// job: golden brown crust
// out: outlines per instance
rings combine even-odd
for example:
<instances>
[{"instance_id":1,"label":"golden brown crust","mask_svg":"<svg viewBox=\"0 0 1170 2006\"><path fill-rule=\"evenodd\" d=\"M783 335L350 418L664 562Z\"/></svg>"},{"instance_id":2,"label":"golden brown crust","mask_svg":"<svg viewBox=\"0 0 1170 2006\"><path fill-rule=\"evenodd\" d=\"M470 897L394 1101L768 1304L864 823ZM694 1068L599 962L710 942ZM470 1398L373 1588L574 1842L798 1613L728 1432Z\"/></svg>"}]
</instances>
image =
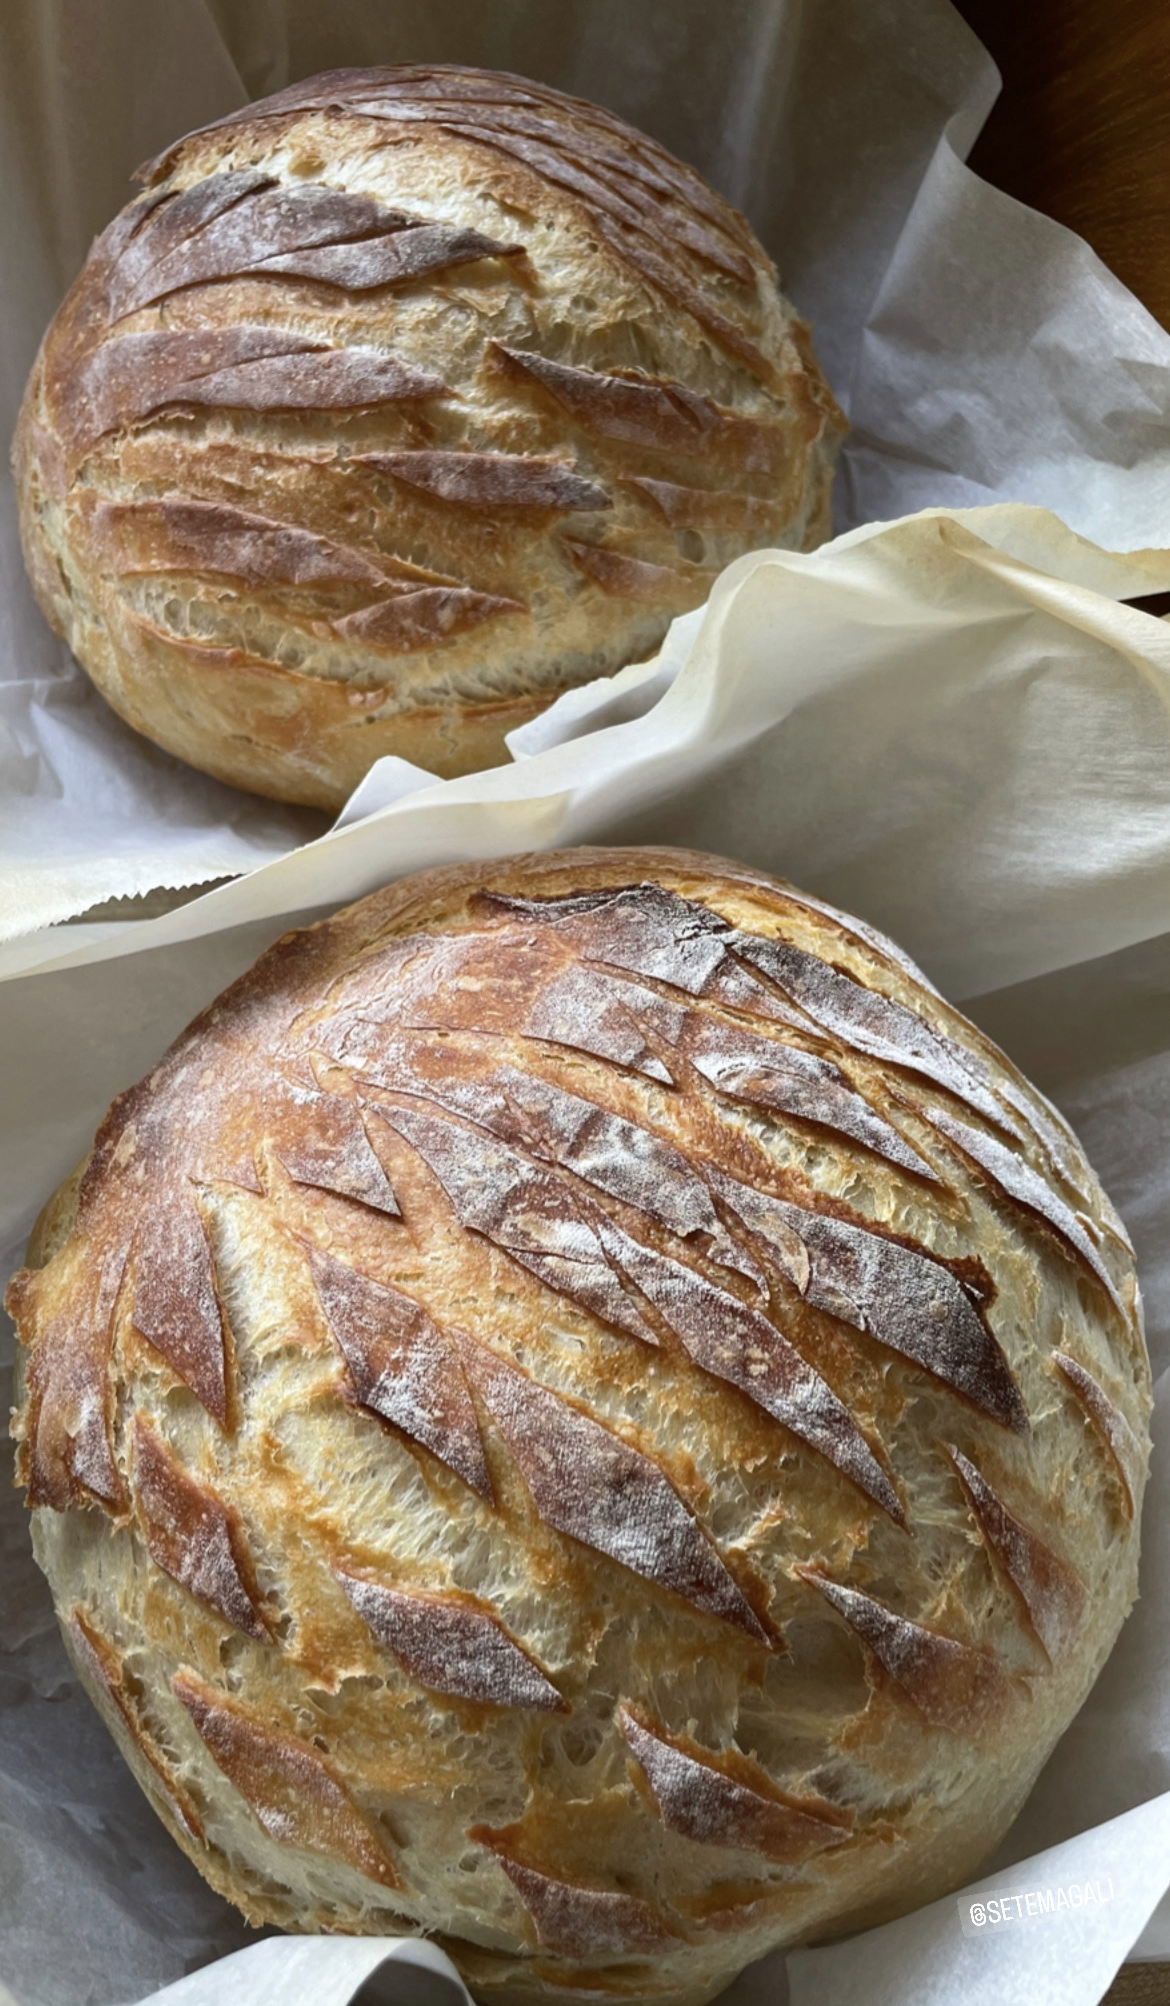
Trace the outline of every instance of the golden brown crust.
<instances>
[{"instance_id":1,"label":"golden brown crust","mask_svg":"<svg viewBox=\"0 0 1170 2006\"><path fill-rule=\"evenodd\" d=\"M34 1271L47 1264L65 1243L72 1228L76 1212L79 1191L89 1160L88 1153L46 1202L34 1223L26 1249L25 1266Z\"/></svg>"},{"instance_id":2,"label":"golden brown crust","mask_svg":"<svg viewBox=\"0 0 1170 2006\"><path fill-rule=\"evenodd\" d=\"M1053 1353L1053 1363L1075 1396L1095 1433L1106 1450L1117 1479L1126 1516L1133 1519L1144 1484L1148 1459L1148 1446L1141 1442L1126 1417L1109 1397L1098 1380L1077 1360L1058 1351Z\"/></svg>"},{"instance_id":3,"label":"golden brown crust","mask_svg":"<svg viewBox=\"0 0 1170 2006\"><path fill-rule=\"evenodd\" d=\"M457 1345L416 1300L353 1269L308 1241L306 1251L325 1318L344 1359L355 1400L425 1447L490 1501L493 1494L474 1409L461 1367Z\"/></svg>"},{"instance_id":4,"label":"golden brown crust","mask_svg":"<svg viewBox=\"0 0 1170 2006\"><path fill-rule=\"evenodd\" d=\"M199 1814L147 1726L115 1648L77 1608L61 1624L69 1653L88 1693L120 1739L138 1779L155 1808L169 1815L184 1837L197 1846L204 1844L206 1834Z\"/></svg>"},{"instance_id":5,"label":"golden brown crust","mask_svg":"<svg viewBox=\"0 0 1170 2006\"><path fill-rule=\"evenodd\" d=\"M70 1245L80 1271L67 1309L41 1321L41 1341L29 1359L21 1381L26 1411L21 1425L18 1473L27 1484L30 1505L63 1510L72 1504L93 1505L120 1515L128 1505L125 1483L114 1456L112 1438L114 1395L110 1368L117 1310L126 1268L126 1248L95 1249L82 1241L80 1250ZM6 1301L15 1320L23 1316L33 1278L27 1270L13 1279Z\"/></svg>"},{"instance_id":6,"label":"golden brown crust","mask_svg":"<svg viewBox=\"0 0 1170 2006\"><path fill-rule=\"evenodd\" d=\"M240 1708L226 1703L220 1694L188 1671L180 1671L171 1684L217 1766L244 1799L265 1831L280 1842L344 1861L364 1876L394 1889L401 1883L394 1864L329 1768L296 1738L276 1731Z\"/></svg>"},{"instance_id":7,"label":"golden brown crust","mask_svg":"<svg viewBox=\"0 0 1170 2006\"><path fill-rule=\"evenodd\" d=\"M147 1549L155 1563L196 1598L253 1639L266 1643L270 1638L255 1585L255 1572L240 1519L209 1487L198 1482L139 1415L134 1422L133 1485Z\"/></svg>"},{"instance_id":8,"label":"golden brown crust","mask_svg":"<svg viewBox=\"0 0 1170 2006\"><path fill-rule=\"evenodd\" d=\"M559 1532L610 1558L692 1605L762 1641L765 1634L730 1573L657 1463L615 1431L598 1425L581 1407L513 1369L484 1347L464 1346L464 1357L477 1390L516 1463L540 1518Z\"/></svg>"},{"instance_id":9,"label":"golden brown crust","mask_svg":"<svg viewBox=\"0 0 1170 2006\"><path fill-rule=\"evenodd\" d=\"M756 1852L779 1863L795 1864L846 1840L855 1822L853 1813L817 1797L795 1798L777 1790L765 1770L735 1750L716 1759L687 1736L666 1734L630 1709L618 1712L618 1724L666 1826L699 1844Z\"/></svg>"},{"instance_id":10,"label":"golden brown crust","mask_svg":"<svg viewBox=\"0 0 1170 2006\"><path fill-rule=\"evenodd\" d=\"M572 1959L593 1959L600 1953L626 1954L658 1948L671 1934L648 1903L612 1889L597 1889L568 1882L535 1870L509 1856L495 1836L482 1829L472 1834L491 1847L528 1911L536 1941L542 1948Z\"/></svg>"},{"instance_id":11,"label":"golden brown crust","mask_svg":"<svg viewBox=\"0 0 1170 2006\"><path fill-rule=\"evenodd\" d=\"M64 1615L101 1642L71 1647L145 1786L200 1869L250 1916L287 1927L437 1933L483 1999L534 2002L574 1990L697 2006L766 1949L893 1915L972 1876L1080 1702L1133 1596L1150 1395L1131 1254L1073 1138L1015 1071L870 927L746 868L682 850L579 850L424 872L274 946L106 1116L85 1169L48 1209L10 1298L25 1362L16 1428L39 1554Z\"/></svg>"},{"instance_id":12,"label":"golden brown crust","mask_svg":"<svg viewBox=\"0 0 1170 2006\"><path fill-rule=\"evenodd\" d=\"M183 141L146 171L148 187L106 230L48 332L28 386L13 450L27 565L44 612L125 720L204 770L264 794L336 808L384 752L451 777L504 759L504 736L566 688L652 654L673 615L701 603L720 567L754 545L809 547L823 537L840 415L749 228L688 170L610 115L537 86L478 71L400 68L319 78Z\"/></svg>"},{"instance_id":13,"label":"golden brown crust","mask_svg":"<svg viewBox=\"0 0 1170 2006\"><path fill-rule=\"evenodd\" d=\"M139 170L137 178L149 185L174 167L186 147L214 133L307 111L349 106L361 114L391 123L420 121L474 137L531 164L537 144L541 173L552 182L559 178L578 196L592 226L606 216L622 220L651 246L686 249L743 284L750 283L756 242L744 218L722 201L700 177L648 138L600 107L514 75L448 66L336 70L308 79L201 130ZM689 264L678 258L677 282L683 283Z\"/></svg>"},{"instance_id":14,"label":"golden brown crust","mask_svg":"<svg viewBox=\"0 0 1170 2006\"><path fill-rule=\"evenodd\" d=\"M339 1565L335 1571L349 1599L377 1639L422 1685L432 1691L500 1706L521 1706L556 1712L568 1711L565 1701L528 1652L518 1645L498 1618L472 1598L406 1593L368 1575Z\"/></svg>"},{"instance_id":15,"label":"golden brown crust","mask_svg":"<svg viewBox=\"0 0 1170 2006\"><path fill-rule=\"evenodd\" d=\"M931 1725L973 1740L1003 1726L1001 1717L1011 1700L1010 1686L995 1655L905 1618L859 1590L830 1580L813 1568L797 1568L798 1576L815 1588L857 1633L890 1683L906 1696Z\"/></svg>"},{"instance_id":16,"label":"golden brown crust","mask_svg":"<svg viewBox=\"0 0 1170 2006\"><path fill-rule=\"evenodd\" d=\"M947 1450L965 1491L977 1526L996 1560L1020 1597L1028 1618L1051 1662L1072 1645L1084 1616L1084 1590L1075 1572L1058 1559L1049 1546L1009 1510L981 1471L952 1444Z\"/></svg>"}]
</instances>

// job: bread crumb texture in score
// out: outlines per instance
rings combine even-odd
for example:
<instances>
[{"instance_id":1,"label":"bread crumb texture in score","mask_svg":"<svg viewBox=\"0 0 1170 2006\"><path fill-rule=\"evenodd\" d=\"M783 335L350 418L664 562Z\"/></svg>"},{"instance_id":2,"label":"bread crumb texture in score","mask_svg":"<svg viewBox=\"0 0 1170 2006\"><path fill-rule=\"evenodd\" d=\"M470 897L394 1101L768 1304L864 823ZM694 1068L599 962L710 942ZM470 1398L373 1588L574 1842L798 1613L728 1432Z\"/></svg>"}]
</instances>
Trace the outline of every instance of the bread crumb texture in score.
<instances>
[{"instance_id":1,"label":"bread crumb texture in score","mask_svg":"<svg viewBox=\"0 0 1170 2006\"><path fill-rule=\"evenodd\" d=\"M431 1934L485 2001L590 1996L699 2004L765 1950L890 1917L967 1879L1006 1827L1101 1666L1134 1595L1151 1392L1131 1247L1065 1122L880 934L787 886L687 851L579 850L424 873L278 943L109 1112L85 1167L50 1207L9 1297L23 1343L17 1438L35 1538L77 1670L178 1844L251 1919L290 1928Z\"/></svg>"},{"instance_id":2,"label":"bread crumb texture in score","mask_svg":"<svg viewBox=\"0 0 1170 2006\"><path fill-rule=\"evenodd\" d=\"M504 735L568 688L653 653L673 616L701 604L720 569L751 547L812 548L828 534L832 463L844 423L766 255L743 219L693 172L612 114L523 79L462 68L334 71L281 92L183 140L142 171L144 190L104 232L49 330L28 385L14 450L26 562L42 608L117 711L161 746L220 778L274 797L337 809L379 756L392 752L446 777L504 760Z\"/></svg>"}]
</instances>

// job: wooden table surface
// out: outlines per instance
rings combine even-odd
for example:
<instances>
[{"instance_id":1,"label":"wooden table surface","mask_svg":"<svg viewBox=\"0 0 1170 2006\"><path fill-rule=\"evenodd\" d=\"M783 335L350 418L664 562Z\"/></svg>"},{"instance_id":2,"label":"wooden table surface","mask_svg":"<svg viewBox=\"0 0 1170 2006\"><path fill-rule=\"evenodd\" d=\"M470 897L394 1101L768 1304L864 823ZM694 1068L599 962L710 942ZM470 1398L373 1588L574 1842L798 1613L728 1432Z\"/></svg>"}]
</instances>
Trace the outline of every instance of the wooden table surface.
<instances>
[{"instance_id":1,"label":"wooden table surface","mask_svg":"<svg viewBox=\"0 0 1170 2006\"><path fill-rule=\"evenodd\" d=\"M1106 1995L1102 2006L1166 2006L1170 1999L1170 1963L1140 1965L1136 1964L1124 1966Z\"/></svg>"},{"instance_id":2,"label":"wooden table surface","mask_svg":"<svg viewBox=\"0 0 1170 2006\"><path fill-rule=\"evenodd\" d=\"M955 0L959 11L983 41L1004 77L1004 91L971 155L970 165L986 179L1078 232L1161 322L1170 329L1170 5L1167 0Z\"/></svg>"},{"instance_id":3,"label":"wooden table surface","mask_svg":"<svg viewBox=\"0 0 1170 2006\"><path fill-rule=\"evenodd\" d=\"M969 159L981 177L1078 232L1164 326L1170 329L1170 0L955 0L958 10L983 41L1004 77L1003 91ZM1106 1996L1109 2006L1170 2006L1170 1964L1125 1966Z\"/></svg>"}]
</instances>

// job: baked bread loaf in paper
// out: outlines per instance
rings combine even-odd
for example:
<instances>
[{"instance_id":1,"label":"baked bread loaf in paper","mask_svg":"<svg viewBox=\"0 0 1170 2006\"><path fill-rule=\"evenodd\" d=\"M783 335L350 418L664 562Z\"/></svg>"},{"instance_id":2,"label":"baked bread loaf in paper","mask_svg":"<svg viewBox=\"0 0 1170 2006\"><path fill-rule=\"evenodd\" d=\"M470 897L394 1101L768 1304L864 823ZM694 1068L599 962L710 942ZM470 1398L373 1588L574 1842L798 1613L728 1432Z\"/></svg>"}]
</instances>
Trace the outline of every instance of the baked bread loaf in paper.
<instances>
[{"instance_id":1,"label":"baked bread loaf in paper","mask_svg":"<svg viewBox=\"0 0 1170 2006\"><path fill-rule=\"evenodd\" d=\"M190 135L143 171L144 190L102 234L48 333L28 386L14 449L24 550L39 603L116 711L161 746L217 777L277 798L335 809L384 753L449 777L505 760L504 736L566 689L654 653L672 616L701 604L720 568L752 547L810 548L828 535L831 465L842 424L802 325L778 293L773 266L745 222L692 171L613 115L524 79L463 68L405 68L328 72Z\"/></svg>"},{"instance_id":2,"label":"baked bread loaf in paper","mask_svg":"<svg viewBox=\"0 0 1170 2006\"><path fill-rule=\"evenodd\" d=\"M999 1838L1102 1665L1134 1596L1151 1393L1131 1246L1073 1136L1044 1098L871 927L743 867L685 851L583 849L426 872L276 944L108 1114L82 1173L53 1202L9 1298L23 1344L17 1435L35 1540L77 1669L174 1839L249 1918L298 1930L428 1933L485 2001L604 1997L699 2005L766 1950L886 1919L964 1882Z\"/></svg>"}]
</instances>

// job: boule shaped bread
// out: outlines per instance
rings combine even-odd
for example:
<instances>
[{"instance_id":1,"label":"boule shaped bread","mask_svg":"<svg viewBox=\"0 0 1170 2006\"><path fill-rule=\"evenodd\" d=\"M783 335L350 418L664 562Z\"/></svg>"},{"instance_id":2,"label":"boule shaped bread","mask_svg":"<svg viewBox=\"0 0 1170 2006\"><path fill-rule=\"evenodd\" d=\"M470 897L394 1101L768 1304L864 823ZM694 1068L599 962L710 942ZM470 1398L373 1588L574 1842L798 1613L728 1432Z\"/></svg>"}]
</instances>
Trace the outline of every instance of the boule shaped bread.
<instances>
[{"instance_id":1,"label":"boule shaped bread","mask_svg":"<svg viewBox=\"0 0 1170 2006\"><path fill-rule=\"evenodd\" d=\"M16 1433L35 1540L76 1668L173 1838L247 1917L296 1930L429 1934L485 2002L595 1997L699 2006L765 1951L885 1920L968 1879L1005 1830L1100 1669L1134 1598L1151 1398L1132 1248L1065 1121L881 934L751 869L685 851L580 849L425 872L275 945L111 1108L84 1166L48 1207L8 1297L22 1341Z\"/></svg>"},{"instance_id":2,"label":"boule shaped bread","mask_svg":"<svg viewBox=\"0 0 1170 2006\"><path fill-rule=\"evenodd\" d=\"M450 777L504 760L504 736L566 689L653 654L673 616L701 604L720 568L752 547L811 548L829 533L830 474L842 423L803 326L777 291L775 270L745 221L693 172L612 114L524 79L469 69L404 67L328 72L191 134L142 171L143 191L102 234L47 334L26 391L14 451L26 564L41 606L116 711L160 746L221 779L282 799L336 809L384 753Z\"/></svg>"}]
</instances>

